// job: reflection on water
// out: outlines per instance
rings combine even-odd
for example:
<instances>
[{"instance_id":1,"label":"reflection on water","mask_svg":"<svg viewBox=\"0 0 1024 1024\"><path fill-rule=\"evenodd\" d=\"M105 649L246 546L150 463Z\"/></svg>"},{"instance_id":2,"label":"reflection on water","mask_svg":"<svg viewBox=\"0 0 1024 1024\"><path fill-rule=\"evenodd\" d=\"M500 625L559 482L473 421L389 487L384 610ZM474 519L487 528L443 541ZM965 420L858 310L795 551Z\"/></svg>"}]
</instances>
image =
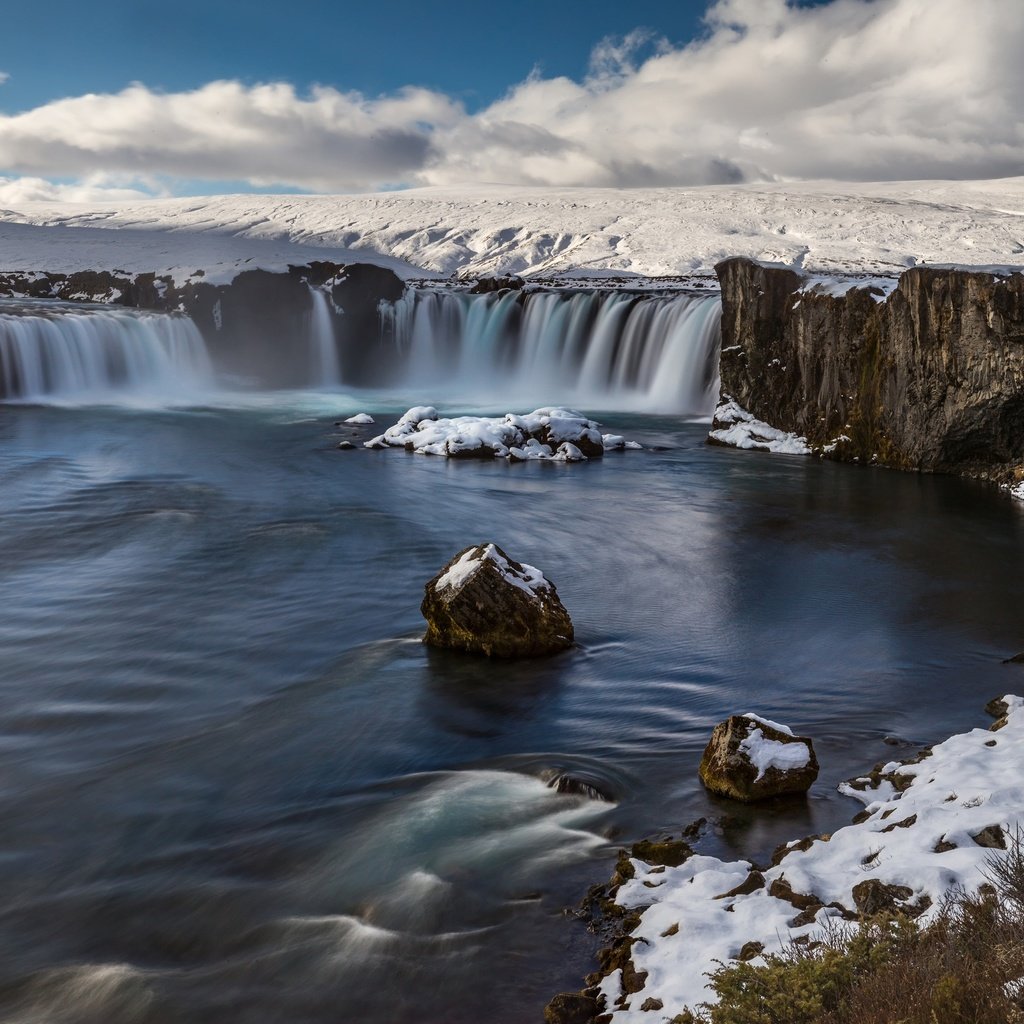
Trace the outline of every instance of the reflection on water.
<instances>
[{"instance_id":1,"label":"reflection on water","mask_svg":"<svg viewBox=\"0 0 1024 1024\"><path fill-rule=\"evenodd\" d=\"M985 700L1023 684L1001 658L1020 649L1021 512L998 493L960 482L705 448L701 426L639 417L608 417L611 428L668 449L615 455L579 466L444 462L395 452L336 451L338 414L311 401L300 408L161 412L12 408L0 411L0 811L4 825L0 859L0 1013L5 1021L131 1022L261 1021L514 1022L537 1020L545 1000L589 970L593 940L561 910L610 872L616 840L729 814L705 839L707 851L764 856L779 840L840 825L857 809L833 792L836 781L881 759L979 721ZM424 649L417 641L422 584L461 546L488 539L550 574L575 619L579 648L548 661L503 664ZM701 750L716 720L755 709L815 737L823 772L811 800L762 812L708 798L695 778ZM617 797L613 804L555 793L540 780L546 770L577 772Z\"/></svg>"}]
</instances>

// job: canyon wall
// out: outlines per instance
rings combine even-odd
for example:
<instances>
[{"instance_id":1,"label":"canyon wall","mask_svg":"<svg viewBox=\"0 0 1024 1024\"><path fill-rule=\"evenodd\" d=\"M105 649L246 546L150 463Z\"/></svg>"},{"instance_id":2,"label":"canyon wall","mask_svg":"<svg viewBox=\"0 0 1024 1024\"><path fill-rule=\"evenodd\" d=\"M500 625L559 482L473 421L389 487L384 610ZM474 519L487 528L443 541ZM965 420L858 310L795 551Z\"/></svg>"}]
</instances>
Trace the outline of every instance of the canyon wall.
<instances>
[{"instance_id":1,"label":"canyon wall","mask_svg":"<svg viewBox=\"0 0 1024 1024\"><path fill-rule=\"evenodd\" d=\"M722 390L760 419L782 429L805 435L814 447L839 441L831 457L877 463L903 469L955 473L1007 482L1021 479L1024 462L1024 275L919 267L904 272L888 298L870 283L837 296L792 270L737 258L724 261L716 267L722 289Z\"/></svg>"}]
</instances>

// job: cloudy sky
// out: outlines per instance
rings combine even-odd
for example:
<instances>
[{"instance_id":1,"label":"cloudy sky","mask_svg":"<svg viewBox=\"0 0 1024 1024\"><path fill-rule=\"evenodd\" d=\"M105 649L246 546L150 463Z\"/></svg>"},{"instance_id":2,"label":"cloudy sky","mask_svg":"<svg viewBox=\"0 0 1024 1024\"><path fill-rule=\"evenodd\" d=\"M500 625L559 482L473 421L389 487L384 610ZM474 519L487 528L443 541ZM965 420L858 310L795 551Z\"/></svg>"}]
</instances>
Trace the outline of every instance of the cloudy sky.
<instances>
[{"instance_id":1,"label":"cloudy sky","mask_svg":"<svg viewBox=\"0 0 1024 1024\"><path fill-rule=\"evenodd\" d=\"M873 180L993 177L1024 173L1024 4L1018 0L718 0L714 3L520 0L516 5L482 5L471 0L360 5L311 0L286 17L279 5L260 13L246 0L182 0L174 5L137 0L128 16L123 5L97 0L83 19L81 3L54 0L42 21L28 4L6 13L0 53L0 200L205 193L241 190L342 192L475 182L610 186L689 185L800 178Z\"/></svg>"}]
</instances>

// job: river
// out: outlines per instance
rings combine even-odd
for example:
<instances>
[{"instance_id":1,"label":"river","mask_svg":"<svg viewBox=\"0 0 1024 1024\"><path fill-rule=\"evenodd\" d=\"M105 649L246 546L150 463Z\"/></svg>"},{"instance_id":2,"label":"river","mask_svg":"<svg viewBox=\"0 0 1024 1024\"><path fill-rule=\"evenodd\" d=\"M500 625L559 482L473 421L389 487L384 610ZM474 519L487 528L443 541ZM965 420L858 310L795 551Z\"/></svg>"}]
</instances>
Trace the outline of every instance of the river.
<instances>
[{"instance_id":1,"label":"river","mask_svg":"<svg viewBox=\"0 0 1024 1024\"><path fill-rule=\"evenodd\" d=\"M431 393L353 396L297 392L246 396L193 408L0 406L0 892L0 1017L17 1022L378 1022L392 1024L515 1024L540 1020L544 1002L591 970L594 938L564 910L609 873L621 843L709 817L702 850L763 858L777 842L844 824L858 807L834 792L840 779L977 723L990 696L1020 688L1020 668L999 661L1022 648L1022 511L981 484L705 447L706 424L670 417L583 410L647 448L574 465L462 462L335 446L374 429L335 427L335 419L366 409L384 425L405 406L432 401ZM578 647L549 661L503 663L429 650L419 643L422 585L462 546L489 539L550 575L575 622ZM814 738L823 771L807 802L747 810L707 797L695 774L701 752L716 721L752 709ZM554 793L537 778L546 767L585 773L616 794L612 805Z\"/></svg>"}]
</instances>

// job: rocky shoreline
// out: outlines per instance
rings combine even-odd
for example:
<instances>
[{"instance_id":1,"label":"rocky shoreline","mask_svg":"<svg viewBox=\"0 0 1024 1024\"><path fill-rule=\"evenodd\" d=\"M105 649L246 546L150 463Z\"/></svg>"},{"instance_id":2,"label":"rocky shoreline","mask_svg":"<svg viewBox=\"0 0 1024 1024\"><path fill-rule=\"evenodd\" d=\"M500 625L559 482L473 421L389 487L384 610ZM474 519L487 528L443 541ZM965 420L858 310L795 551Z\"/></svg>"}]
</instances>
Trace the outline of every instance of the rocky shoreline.
<instances>
[{"instance_id":1,"label":"rocky shoreline","mask_svg":"<svg viewBox=\"0 0 1024 1024\"><path fill-rule=\"evenodd\" d=\"M690 1013L715 998L705 979L719 965L735 962L756 964L791 943L812 946L837 927L852 927L880 913L902 916L926 927L953 891L975 892L986 883L986 862L1005 849L1024 824L1024 807L1016 781L1024 776L1024 699L1008 696L990 702L985 711L998 719L988 730L976 728L925 748L909 759L878 764L868 773L841 785L839 791L864 805L849 825L829 835L813 835L778 846L767 866L745 861L728 862L698 853L705 820L690 824L679 837L664 836L621 850L612 879L591 889L576 912L605 943L597 955L598 966L579 993L559 993L544 1011L547 1024L640 1024L651 1021L694 1021Z\"/></svg>"}]
</instances>

